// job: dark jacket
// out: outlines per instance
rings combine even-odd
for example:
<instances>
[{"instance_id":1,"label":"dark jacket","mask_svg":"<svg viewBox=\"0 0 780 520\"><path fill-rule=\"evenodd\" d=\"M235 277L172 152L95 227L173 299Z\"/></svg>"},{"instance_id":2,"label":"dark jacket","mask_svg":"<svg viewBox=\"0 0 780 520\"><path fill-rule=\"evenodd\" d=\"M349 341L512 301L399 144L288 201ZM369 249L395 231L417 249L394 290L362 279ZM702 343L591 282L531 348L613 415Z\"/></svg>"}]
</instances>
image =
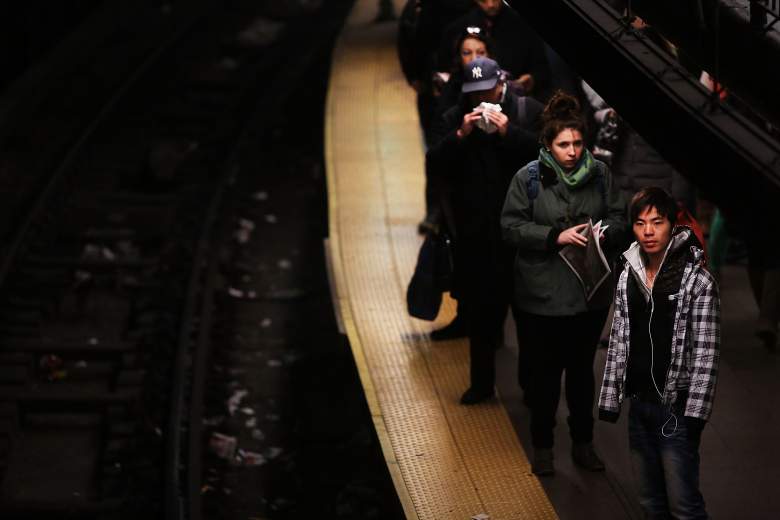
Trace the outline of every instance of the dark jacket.
<instances>
[{"instance_id":1,"label":"dark jacket","mask_svg":"<svg viewBox=\"0 0 780 520\"><path fill-rule=\"evenodd\" d=\"M438 70L448 71L452 65L455 42L468 26L476 26L485 29L495 43L494 58L500 66L515 78L527 73L533 75L536 85L533 94L538 97L537 93L545 90L549 82L550 74L543 42L536 32L528 25L516 11L504 5L495 18L488 18L480 8L476 7L452 23L444 30L438 54Z\"/></svg>"},{"instance_id":2,"label":"dark jacket","mask_svg":"<svg viewBox=\"0 0 780 520\"><path fill-rule=\"evenodd\" d=\"M718 372L720 339L720 307L717 284L712 276L703 266L703 250L690 244L691 229L679 227L671 241L669 251L685 248L685 263L678 290L674 296L676 303L674 312L671 344L667 347L670 351L669 367L661 391L663 404L680 406L684 416L701 420L709 419L712 409ZM644 264L641 258L639 244L635 242L624 254L625 264L618 281L615 299L615 309L603 381L599 401L599 415L602 420L617 421L623 400L628 394L626 386L627 368L631 355L632 326L628 306L627 290L629 277L637 279L649 298L650 292L645 283Z\"/></svg>"},{"instance_id":3,"label":"dark jacket","mask_svg":"<svg viewBox=\"0 0 780 520\"><path fill-rule=\"evenodd\" d=\"M509 118L507 134L502 138L498 133L488 134L477 128L460 141L456 135L465 114L473 109L464 96L461 103L448 109L433 126L433 143L427 154L429 164L446 186L455 220L456 236L456 263L459 274L469 277L502 261L508 250L501 241L500 218L504 198L512 176L522 163L535 155L539 120L542 109L541 104L531 98L520 98L509 92L501 104L502 110Z\"/></svg>"},{"instance_id":4,"label":"dark jacket","mask_svg":"<svg viewBox=\"0 0 780 520\"><path fill-rule=\"evenodd\" d=\"M528 167L524 167L514 176L505 200L501 220L504 239L517 249L514 272L516 306L523 311L548 316L571 316L594 308L593 302L589 305L577 277L558 254L560 247L555 243L561 230L586 222L591 218L594 224L600 219L608 226L602 247L608 249L611 243L620 243L623 239L626 223L626 208L607 165L596 159L591 178L582 186L571 188L557 179L556 173L542 165L538 195L534 201L529 200L527 189L529 180ZM609 306L609 301L604 301L604 307Z\"/></svg>"}]
</instances>

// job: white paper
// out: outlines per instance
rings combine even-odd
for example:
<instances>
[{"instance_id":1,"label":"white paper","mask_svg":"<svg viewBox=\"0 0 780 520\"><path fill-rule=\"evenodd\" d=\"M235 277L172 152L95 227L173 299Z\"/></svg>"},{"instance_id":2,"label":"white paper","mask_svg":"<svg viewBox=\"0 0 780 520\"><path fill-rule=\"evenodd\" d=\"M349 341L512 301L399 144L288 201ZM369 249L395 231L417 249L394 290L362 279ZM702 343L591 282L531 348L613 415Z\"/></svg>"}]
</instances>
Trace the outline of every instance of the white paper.
<instances>
[{"instance_id":1,"label":"white paper","mask_svg":"<svg viewBox=\"0 0 780 520\"><path fill-rule=\"evenodd\" d=\"M475 125L486 133L491 134L497 131L497 126L490 121L487 116L488 113L493 112L499 113L503 111L500 105L485 102L481 102L479 106L475 107L474 111L480 111L482 115L482 118L476 121Z\"/></svg>"}]
</instances>

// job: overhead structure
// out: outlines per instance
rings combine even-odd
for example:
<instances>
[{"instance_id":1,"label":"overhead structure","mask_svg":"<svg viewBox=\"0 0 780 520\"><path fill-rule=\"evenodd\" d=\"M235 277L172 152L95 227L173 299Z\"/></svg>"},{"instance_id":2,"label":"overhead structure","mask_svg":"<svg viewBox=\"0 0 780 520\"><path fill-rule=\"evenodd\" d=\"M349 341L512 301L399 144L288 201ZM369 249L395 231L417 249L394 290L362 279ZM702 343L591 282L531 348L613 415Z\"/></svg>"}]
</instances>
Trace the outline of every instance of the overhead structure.
<instances>
[{"instance_id":1,"label":"overhead structure","mask_svg":"<svg viewBox=\"0 0 780 520\"><path fill-rule=\"evenodd\" d=\"M722 104L687 70L672 56L631 27L623 17L603 0L548 0L542 3L523 0L508 0L509 4L534 26L543 39L613 106L663 157L697 185L702 196L711 200L739 223L741 217L754 217L769 213L780 196L780 145L765 129L726 104ZM747 202L751 206L750 216L745 210Z\"/></svg>"},{"instance_id":2,"label":"overhead structure","mask_svg":"<svg viewBox=\"0 0 780 520\"><path fill-rule=\"evenodd\" d=\"M737 0L699 0L695 1L665 0L632 0L631 10L657 29L701 67L711 73L765 118L780 126L780 60L780 35L773 28L780 29L780 2Z\"/></svg>"}]
</instances>

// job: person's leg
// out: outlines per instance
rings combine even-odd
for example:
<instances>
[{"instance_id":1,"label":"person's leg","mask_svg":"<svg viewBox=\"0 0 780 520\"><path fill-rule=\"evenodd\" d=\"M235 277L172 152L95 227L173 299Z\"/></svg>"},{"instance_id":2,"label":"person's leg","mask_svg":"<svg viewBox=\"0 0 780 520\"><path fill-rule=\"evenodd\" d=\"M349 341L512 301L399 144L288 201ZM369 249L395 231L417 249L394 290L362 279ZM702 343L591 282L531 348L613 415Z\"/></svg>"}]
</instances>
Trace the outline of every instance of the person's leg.
<instances>
[{"instance_id":1,"label":"person's leg","mask_svg":"<svg viewBox=\"0 0 780 520\"><path fill-rule=\"evenodd\" d=\"M470 387L480 394L492 394L495 382L495 365L494 361L495 353L495 346L492 338L484 329L484 325L471 329L469 341L470 341Z\"/></svg>"},{"instance_id":2,"label":"person's leg","mask_svg":"<svg viewBox=\"0 0 780 520\"><path fill-rule=\"evenodd\" d=\"M680 414L676 421L667 424L661 442L661 457L666 485L666 491L670 512L675 519L684 520L696 520L708 518L703 497L699 489L699 474L700 460L697 442L689 440L684 419Z\"/></svg>"},{"instance_id":3,"label":"person's leg","mask_svg":"<svg viewBox=\"0 0 780 520\"><path fill-rule=\"evenodd\" d=\"M629 446L633 471L638 484L639 502L647 519L670 519L664 470L659 443L661 424L658 419L661 406L632 400L630 406L628 423L629 441Z\"/></svg>"},{"instance_id":4,"label":"person's leg","mask_svg":"<svg viewBox=\"0 0 780 520\"><path fill-rule=\"evenodd\" d=\"M592 441L593 435L593 411L595 384L593 369L593 362L602 327L606 317L607 309L580 314L571 318L570 323L563 327L565 335L564 353L565 357L564 364L566 372L565 379L565 385L567 403L569 410L569 424L571 437L574 443L588 443Z\"/></svg>"},{"instance_id":5,"label":"person's leg","mask_svg":"<svg viewBox=\"0 0 780 520\"><path fill-rule=\"evenodd\" d=\"M502 328L508 305L497 296L491 298L487 293L475 303L473 310L469 315L470 365L470 387L461 398L461 404L475 404L494 396L495 376L495 352L500 345Z\"/></svg>"},{"instance_id":6,"label":"person's leg","mask_svg":"<svg viewBox=\"0 0 780 520\"><path fill-rule=\"evenodd\" d=\"M524 357L529 366L525 400L530 410L530 429L534 451L532 461L532 472L540 476L551 475L555 473L553 462L553 432L556 422L555 418L560 396L560 384L563 367L561 363L560 346L555 336L557 322L555 318L535 315L520 311L515 314L518 324L518 342L525 351Z\"/></svg>"},{"instance_id":7,"label":"person's leg","mask_svg":"<svg viewBox=\"0 0 780 520\"><path fill-rule=\"evenodd\" d=\"M572 458L578 466L591 471L603 471L605 466L593 447L593 409L595 386L593 371L593 362L603 323L606 317L607 310L587 312L570 318L568 326L564 328L566 335L563 350L565 358L564 363L565 369L566 397L569 410L568 424L572 441Z\"/></svg>"},{"instance_id":8,"label":"person's leg","mask_svg":"<svg viewBox=\"0 0 780 520\"><path fill-rule=\"evenodd\" d=\"M555 417L560 397L560 384L563 367L561 363L560 346L555 336L556 328L560 328L556 318L518 312L518 342L524 345L531 368L529 372L528 386L530 391L529 400L531 412L530 426L534 448L551 449L553 445L553 430L556 424Z\"/></svg>"}]
</instances>

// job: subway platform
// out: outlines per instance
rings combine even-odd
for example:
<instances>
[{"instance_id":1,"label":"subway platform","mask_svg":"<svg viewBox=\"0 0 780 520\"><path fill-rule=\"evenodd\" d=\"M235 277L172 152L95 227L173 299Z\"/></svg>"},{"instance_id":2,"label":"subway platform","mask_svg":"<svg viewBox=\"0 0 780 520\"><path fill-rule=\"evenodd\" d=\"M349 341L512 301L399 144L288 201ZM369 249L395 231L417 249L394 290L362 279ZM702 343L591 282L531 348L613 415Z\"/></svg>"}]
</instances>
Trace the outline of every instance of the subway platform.
<instances>
[{"instance_id":1,"label":"subway platform","mask_svg":"<svg viewBox=\"0 0 780 520\"><path fill-rule=\"evenodd\" d=\"M416 114L414 93L405 83L395 52L396 23L374 23L376 3L359 0L334 52L326 114L326 152L330 229L327 247L335 305L341 328L348 337L384 455L407 519L468 519L483 514L494 520L561 518L566 519L597 518L610 519L641 518L628 455L626 413L616 425L596 422L595 443L607 466L606 473L592 474L576 468L571 461L564 403L559 409L555 454L557 474L539 479L530 472L528 418L516 380L516 344L511 324L507 326L506 346L498 352L499 398L479 406L463 407L457 401L468 384L468 340L430 342L428 332L449 322L455 312L452 300L446 300L435 323L414 320L406 314L405 291L412 274L421 241L415 226L424 213L424 149ZM757 314L743 265L729 265L724 269L721 290L723 324L721 369L713 418L704 431L701 450L701 488L712 518L772 519L780 516L780 497L775 491L780 483L780 418L777 411L780 398L780 357L767 352L753 335L753 322ZM606 351L599 350L594 367L597 383L601 380Z\"/></svg>"}]
</instances>

